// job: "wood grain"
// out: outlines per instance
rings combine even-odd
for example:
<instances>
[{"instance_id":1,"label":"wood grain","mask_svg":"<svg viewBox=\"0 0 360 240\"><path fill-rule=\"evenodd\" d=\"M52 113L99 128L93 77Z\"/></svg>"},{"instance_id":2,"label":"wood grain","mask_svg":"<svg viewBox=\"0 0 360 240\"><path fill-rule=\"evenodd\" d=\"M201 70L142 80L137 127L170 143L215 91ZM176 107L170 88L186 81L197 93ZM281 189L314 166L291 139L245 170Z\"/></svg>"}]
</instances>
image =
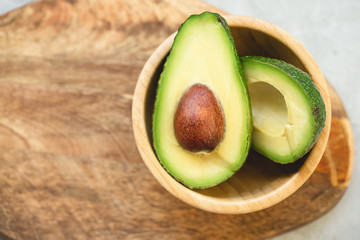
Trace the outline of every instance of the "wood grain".
<instances>
[{"instance_id":1,"label":"wood grain","mask_svg":"<svg viewBox=\"0 0 360 240\"><path fill-rule=\"evenodd\" d=\"M157 46L184 21L189 14L213 8L197 1L135 0L130 1L70 0L45 0L35 2L0 17L0 202L0 232L12 239L245 239L266 238L292 229L308 222L328 211L339 201L349 182L352 168L353 150L351 127L340 99L332 91L332 129L326 153L315 173L303 187L288 199L264 211L245 215L223 215L208 213L191 207L176 199L163 189L147 170L136 149L131 126L131 102L136 80L146 60Z\"/></svg>"}]
</instances>

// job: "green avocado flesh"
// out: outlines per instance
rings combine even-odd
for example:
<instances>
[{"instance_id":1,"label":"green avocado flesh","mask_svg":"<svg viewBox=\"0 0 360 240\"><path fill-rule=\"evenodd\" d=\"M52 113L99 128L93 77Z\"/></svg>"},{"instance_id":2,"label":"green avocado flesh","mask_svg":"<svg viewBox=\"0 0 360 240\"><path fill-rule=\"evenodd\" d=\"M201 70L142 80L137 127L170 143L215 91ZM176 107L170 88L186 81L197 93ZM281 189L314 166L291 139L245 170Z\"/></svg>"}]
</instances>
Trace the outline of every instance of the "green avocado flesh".
<instances>
[{"instance_id":1,"label":"green avocado flesh","mask_svg":"<svg viewBox=\"0 0 360 240\"><path fill-rule=\"evenodd\" d=\"M294 66L279 60L261 57L243 57L241 60L250 95L253 118L253 126L252 147L261 154L274 161L280 163L290 163L300 158L310 151L317 140L324 126L326 115L324 102L316 87L313 83L309 75Z\"/></svg>"},{"instance_id":2,"label":"green avocado flesh","mask_svg":"<svg viewBox=\"0 0 360 240\"><path fill-rule=\"evenodd\" d=\"M183 23L176 36L159 81L156 97L153 118L153 140L155 149L160 162L170 175L189 188L206 188L219 184L233 175L243 164L247 156L250 147L252 126L250 102L239 59L237 55L233 40L227 24L223 18L217 14L206 12L199 15L192 15ZM193 152L183 148L178 142L174 132L174 116L178 105L184 94L190 88L195 89L199 86L206 92L210 90L220 104L225 122L225 130L220 143L213 150Z\"/></svg>"}]
</instances>

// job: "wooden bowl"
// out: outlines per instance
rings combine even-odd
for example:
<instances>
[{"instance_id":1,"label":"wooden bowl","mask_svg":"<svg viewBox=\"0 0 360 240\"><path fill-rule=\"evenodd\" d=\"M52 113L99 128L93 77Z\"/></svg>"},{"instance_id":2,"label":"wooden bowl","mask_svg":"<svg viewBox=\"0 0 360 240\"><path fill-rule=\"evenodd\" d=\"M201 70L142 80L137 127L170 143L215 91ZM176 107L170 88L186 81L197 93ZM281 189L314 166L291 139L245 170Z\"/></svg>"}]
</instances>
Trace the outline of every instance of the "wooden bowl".
<instances>
[{"instance_id":1,"label":"wooden bowl","mask_svg":"<svg viewBox=\"0 0 360 240\"><path fill-rule=\"evenodd\" d=\"M171 47L176 33L173 34L158 47L146 63L139 77L134 94L132 113L133 129L138 149L146 165L161 185L176 197L193 206L210 212L234 214L249 213L267 208L285 199L301 187L314 171L324 152L329 135L331 121L330 100L326 82L317 64L305 48L292 36L275 25L255 18L240 16L227 16L226 18L231 30L239 56L256 55L271 57L286 61L309 73L324 99L327 115L325 126L317 142L311 152L303 158L292 164L284 165L277 164L251 151L249 157L241 169L232 178L217 186L203 190L191 190L174 180L159 163L154 150L152 140L152 117L157 83L167 55Z\"/></svg>"}]
</instances>

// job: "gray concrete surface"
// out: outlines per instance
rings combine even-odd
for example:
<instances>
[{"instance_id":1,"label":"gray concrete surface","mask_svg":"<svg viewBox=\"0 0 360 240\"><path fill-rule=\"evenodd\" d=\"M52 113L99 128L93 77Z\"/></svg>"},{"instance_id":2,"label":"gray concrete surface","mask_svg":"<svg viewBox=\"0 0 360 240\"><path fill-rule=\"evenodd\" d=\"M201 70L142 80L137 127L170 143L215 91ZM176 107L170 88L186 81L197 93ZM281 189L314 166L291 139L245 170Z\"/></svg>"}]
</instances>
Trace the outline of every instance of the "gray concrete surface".
<instances>
[{"instance_id":1,"label":"gray concrete surface","mask_svg":"<svg viewBox=\"0 0 360 240\"><path fill-rule=\"evenodd\" d=\"M32 0L0 0L0 15L7 12L11 10L19 7L26 4L27 3L34 1Z\"/></svg>"},{"instance_id":2,"label":"gray concrete surface","mask_svg":"<svg viewBox=\"0 0 360 240\"><path fill-rule=\"evenodd\" d=\"M298 0L294 1L282 0L271 1L267 0L204 0L209 3L232 14L257 17L278 25L296 37L308 50L318 63L324 74L333 85L342 99L348 112L352 124L355 143L355 161L352 180L348 189L343 198L335 208L319 219L305 226L274 238L274 240L331 239L347 240L360 239L360 167L358 149L359 149L360 127L359 123L360 115L360 94L356 91L360 91L360 0L318 0ZM31 0L0 0L0 14L21 6Z\"/></svg>"}]
</instances>

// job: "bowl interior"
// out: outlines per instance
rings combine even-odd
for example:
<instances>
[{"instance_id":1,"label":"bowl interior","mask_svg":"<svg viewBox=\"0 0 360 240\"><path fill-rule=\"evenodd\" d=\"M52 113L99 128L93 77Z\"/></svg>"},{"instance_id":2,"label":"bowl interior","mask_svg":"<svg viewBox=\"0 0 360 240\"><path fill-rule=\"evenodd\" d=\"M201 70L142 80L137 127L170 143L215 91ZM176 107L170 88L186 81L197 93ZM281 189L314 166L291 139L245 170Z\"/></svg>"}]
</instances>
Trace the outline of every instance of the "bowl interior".
<instances>
[{"instance_id":1,"label":"bowl interior","mask_svg":"<svg viewBox=\"0 0 360 240\"><path fill-rule=\"evenodd\" d=\"M168 187L168 183L162 183L168 190L178 197L194 206L209 210L209 207L202 207L201 200L209 201L215 204L218 202L224 205L228 205L247 202L265 198L270 194L281 191L283 189L289 187L289 183L302 171L306 172L306 178L310 176L309 169L304 169L304 165L307 165L309 154L294 163L285 165L277 164L256 153L251 151L248 158L242 168L232 178L217 186L202 190L190 190L178 183L177 189L184 192L174 194L173 189ZM308 73L312 76L311 71L306 67L310 64L304 62L291 48L274 36L261 30L244 25L238 24L234 24L228 20L229 24L239 56L256 55L270 57L286 61ZM157 84L170 48L171 44L168 44L166 51L163 51L161 58L154 64L156 69L153 73L148 84L144 101L144 116L147 141L156 157L153 147L152 132L152 118ZM224 210L210 209L210 211L229 213L240 213L249 212L253 210L260 210L266 206L270 206L276 203L275 201L250 209L239 209L239 204L237 209ZM310 171L314 170L322 154L322 153L310 164L315 164ZM297 189L293 189L283 194L283 198L289 195ZM186 199L187 194L196 201ZM299 188L304 181L296 187ZM158 162L150 164L156 164L160 166ZM172 181L168 179L164 181Z\"/></svg>"}]
</instances>

